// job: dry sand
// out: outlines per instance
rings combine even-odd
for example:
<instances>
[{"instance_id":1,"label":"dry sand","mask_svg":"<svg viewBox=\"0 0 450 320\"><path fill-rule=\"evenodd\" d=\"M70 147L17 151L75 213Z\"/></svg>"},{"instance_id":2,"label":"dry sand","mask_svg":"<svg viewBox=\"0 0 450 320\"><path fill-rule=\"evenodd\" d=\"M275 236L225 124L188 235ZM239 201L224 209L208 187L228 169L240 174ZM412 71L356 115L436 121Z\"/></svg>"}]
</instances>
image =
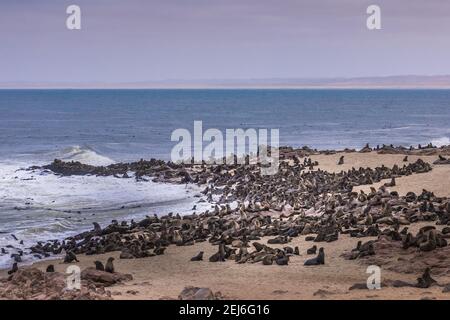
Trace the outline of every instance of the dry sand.
<instances>
[{"instance_id":1,"label":"dry sand","mask_svg":"<svg viewBox=\"0 0 450 320\"><path fill-rule=\"evenodd\" d=\"M306 255L306 249L315 244L304 240L305 236L294 238L288 246L299 246L301 256L292 256L288 266L265 266L260 263L254 264L237 264L233 261L213 263L208 261L208 257L216 252L217 248L205 242L185 247L169 246L164 255L140 259L126 260L119 259L119 253L91 256L79 256L80 262L76 264L83 268L94 266L93 261L98 260L105 262L110 255L116 258L115 265L117 272L133 274L134 279L126 283L110 287L114 299L175 299L185 286L207 287L215 292L220 291L225 298L232 299L424 299L432 298L441 299L450 299L450 293L442 293L442 287L432 287L428 289L383 287L379 290L348 290L354 283L365 283L369 275L366 271L367 265L357 260L346 260L340 255L345 251L353 249L359 240L367 241L372 238L356 239L342 234L337 242L316 244L325 248L326 264L322 266L303 266L304 261L312 256ZM434 166L432 172L404 177L397 179L397 186L392 189L404 194L408 191L421 192L424 188L434 192L440 196L450 196L450 165ZM383 164L391 167L395 164L403 165L403 155L380 155L373 153L345 153L345 164L341 166L336 165L338 159L341 154L312 156L313 160L317 160L321 169L332 171L348 170L352 167L374 167ZM415 282L420 273L402 273L382 269L382 281L391 280L400 280ZM56 271L64 272L67 266L59 260L38 262L32 265L44 270L49 263L55 264ZM204 261L191 263L190 258L200 251L204 251ZM444 274L440 276L432 275L440 283L450 283L450 275ZM410 156L408 160L413 161L419 158L431 163L435 160L437 156L427 157ZM6 275L5 271L0 271L0 277ZM415 224L413 228L418 228L421 224ZM368 186L361 188L367 190Z\"/></svg>"}]
</instances>

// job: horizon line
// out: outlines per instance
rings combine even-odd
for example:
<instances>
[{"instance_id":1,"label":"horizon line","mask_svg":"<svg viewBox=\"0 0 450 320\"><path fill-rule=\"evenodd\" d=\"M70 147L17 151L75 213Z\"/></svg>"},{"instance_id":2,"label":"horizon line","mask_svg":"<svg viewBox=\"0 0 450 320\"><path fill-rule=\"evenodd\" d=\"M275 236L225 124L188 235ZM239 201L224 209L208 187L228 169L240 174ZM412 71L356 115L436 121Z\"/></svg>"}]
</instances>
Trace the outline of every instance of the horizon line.
<instances>
[{"instance_id":1,"label":"horizon line","mask_svg":"<svg viewBox=\"0 0 450 320\"><path fill-rule=\"evenodd\" d=\"M450 89L450 75L401 75L379 76L349 77L309 78L249 78L235 79L231 78L227 79L173 79L141 81L113 82L97 81L44 81L40 82L32 81L22 81L0 82L0 89Z\"/></svg>"}]
</instances>

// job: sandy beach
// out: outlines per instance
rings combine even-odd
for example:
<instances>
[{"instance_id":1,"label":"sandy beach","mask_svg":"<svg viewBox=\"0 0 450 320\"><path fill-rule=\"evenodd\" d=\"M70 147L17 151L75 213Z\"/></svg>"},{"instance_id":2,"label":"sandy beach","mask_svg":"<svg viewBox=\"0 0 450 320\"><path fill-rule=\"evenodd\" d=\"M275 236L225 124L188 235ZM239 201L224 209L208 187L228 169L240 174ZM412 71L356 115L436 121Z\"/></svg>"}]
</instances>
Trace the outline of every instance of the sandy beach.
<instances>
[{"instance_id":1,"label":"sandy beach","mask_svg":"<svg viewBox=\"0 0 450 320\"><path fill-rule=\"evenodd\" d=\"M183 288L189 286L210 288L214 292L220 292L224 299L449 299L450 293L443 293L442 286L433 286L426 289L408 287L398 288L383 284L396 280L415 282L422 272L414 269L398 272L394 265L410 259L417 259L413 252L395 254L381 265L382 288L378 290L359 289L349 290L354 284L366 283L368 275L366 271L369 262L363 259L347 260L341 255L355 248L359 240L368 241L377 237L368 237L361 239L344 234L337 241L317 244L325 249L326 259L325 265L313 266L304 266L304 261L312 257L305 252L314 243L305 241L305 235L294 237L288 245L292 247L298 246L301 255L290 257L289 265L281 266L275 264L267 266L256 263L238 264L231 260L223 262L211 263L206 259L218 250L207 241L188 246L168 246L164 255L135 259L119 259L120 252L114 252L98 255L77 255L80 262L74 263L82 269L93 267L96 260L106 262L108 257L115 257L115 268L117 272L131 274L134 279L107 288L111 293L112 299L176 299ZM404 156L400 154L379 154L375 152L363 153L352 152L327 155L312 155L311 160L319 162L318 168L331 172L337 172L351 168L402 165ZM418 193L425 189L441 197L450 197L450 165L433 165L430 172L396 178L396 186L388 189L403 195L410 191ZM61 259L38 262L24 268L37 268L44 271L49 264L54 264L55 271L64 273L68 265L63 263ZM450 283L450 268L431 274L441 284ZM419 262L433 267L433 259L426 258L435 255L434 251L424 253ZM433 156L409 156L408 162L413 162L420 158L426 162L432 163L437 158ZM410 224L409 229L416 231L426 225L435 225L435 222L421 222ZM377 188L387 181L382 181L373 185L365 185L354 189L369 192L371 186ZM204 261L191 262L190 258L196 255L199 251L204 251ZM345 164L337 166L339 157L345 154ZM258 242L266 244L269 237L264 237ZM284 248L282 244L273 244L273 248ZM2 270L0 277L7 277L6 270ZM272 212L275 217L281 212ZM446 250L446 247L435 250ZM443 226L437 226L438 231Z\"/></svg>"}]
</instances>

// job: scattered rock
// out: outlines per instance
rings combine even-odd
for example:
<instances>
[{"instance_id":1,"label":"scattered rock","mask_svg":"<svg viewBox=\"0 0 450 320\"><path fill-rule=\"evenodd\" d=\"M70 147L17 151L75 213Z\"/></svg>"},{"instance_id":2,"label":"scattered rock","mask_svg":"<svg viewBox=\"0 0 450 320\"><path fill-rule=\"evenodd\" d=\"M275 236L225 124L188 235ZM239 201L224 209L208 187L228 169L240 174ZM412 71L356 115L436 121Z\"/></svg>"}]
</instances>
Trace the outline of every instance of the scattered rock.
<instances>
[{"instance_id":1,"label":"scattered rock","mask_svg":"<svg viewBox=\"0 0 450 320\"><path fill-rule=\"evenodd\" d=\"M201 288L189 286L190 287L185 287L179 295L178 298L180 300L221 300L222 297L220 292L213 293L209 288Z\"/></svg>"}]
</instances>

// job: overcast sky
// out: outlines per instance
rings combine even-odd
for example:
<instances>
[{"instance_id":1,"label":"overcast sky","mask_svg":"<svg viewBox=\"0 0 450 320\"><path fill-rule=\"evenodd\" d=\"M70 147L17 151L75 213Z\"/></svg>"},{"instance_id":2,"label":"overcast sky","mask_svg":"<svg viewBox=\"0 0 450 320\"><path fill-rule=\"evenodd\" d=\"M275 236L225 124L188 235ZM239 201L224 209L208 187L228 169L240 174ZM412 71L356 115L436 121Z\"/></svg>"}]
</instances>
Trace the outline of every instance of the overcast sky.
<instances>
[{"instance_id":1,"label":"overcast sky","mask_svg":"<svg viewBox=\"0 0 450 320\"><path fill-rule=\"evenodd\" d=\"M450 0L201 0L20 0L0 0L0 82L127 82L172 79L211 79L349 77L415 74L450 74ZM82 31L70 31L66 29L66 7L72 4L78 4L82 10ZM371 4L378 4L382 10L382 30L370 31L366 28L366 7Z\"/></svg>"}]
</instances>

